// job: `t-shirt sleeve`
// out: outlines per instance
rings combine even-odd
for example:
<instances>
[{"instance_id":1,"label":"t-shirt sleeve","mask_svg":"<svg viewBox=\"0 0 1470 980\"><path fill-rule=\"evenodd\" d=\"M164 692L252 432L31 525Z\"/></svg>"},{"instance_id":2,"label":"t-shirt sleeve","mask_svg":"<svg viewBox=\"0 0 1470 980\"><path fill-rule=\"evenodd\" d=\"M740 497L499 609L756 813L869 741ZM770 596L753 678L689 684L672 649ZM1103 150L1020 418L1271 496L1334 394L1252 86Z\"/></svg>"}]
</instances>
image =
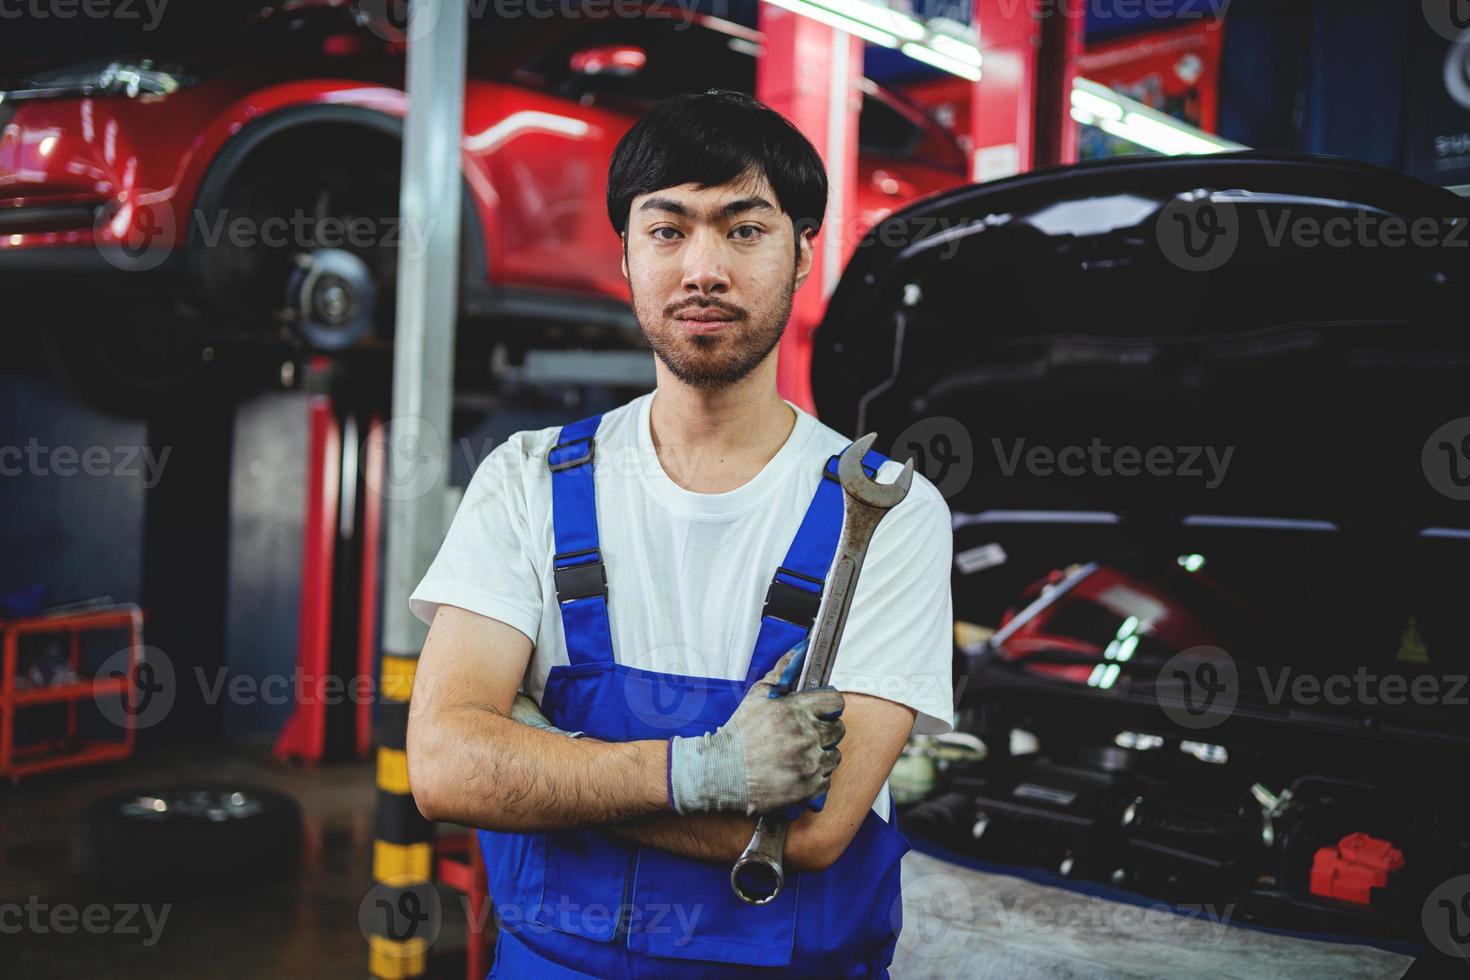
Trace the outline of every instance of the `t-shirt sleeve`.
<instances>
[{"instance_id":1,"label":"t-shirt sleeve","mask_svg":"<svg viewBox=\"0 0 1470 980\"><path fill-rule=\"evenodd\" d=\"M929 481L916 472L908 496L880 521L865 558L834 666L831 683L840 690L872 695L907 705L917 711L913 734L941 734L953 728L953 618L950 571L953 542L950 512L942 495ZM879 482L891 481L885 472Z\"/></svg>"},{"instance_id":2,"label":"t-shirt sleeve","mask_svg":"<svg viewBox=\"0 0 1470 980\"><path fill-rule=\"evenodd\" d=\"M448 604L506 623L536 643L542 608L541 584L532 546L522 475L524 468L521 440L514 436L493 449L479 465L469 483L435 559L409 599L411 612L426 623L431 623L438 605Z\"/></svg>"}]
</instances>

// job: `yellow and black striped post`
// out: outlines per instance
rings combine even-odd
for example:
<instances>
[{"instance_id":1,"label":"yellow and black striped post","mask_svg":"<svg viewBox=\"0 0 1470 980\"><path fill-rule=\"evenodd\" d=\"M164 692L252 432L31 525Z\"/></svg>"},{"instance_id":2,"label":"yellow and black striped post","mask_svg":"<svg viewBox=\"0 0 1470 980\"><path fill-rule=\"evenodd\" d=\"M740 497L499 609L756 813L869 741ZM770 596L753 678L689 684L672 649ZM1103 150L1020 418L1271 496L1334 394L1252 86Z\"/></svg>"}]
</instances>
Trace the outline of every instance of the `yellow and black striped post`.
<instances>
[{"instance_id":1,"label":"yellow and black striped post","mask_svg":"<svg viewBox=\"0 0 1470 980\"><path fill-rule=\"evenodd\" d=\"M370 895L371 974L384 980L425 974L427 948L437 930L437 894L432 883L434 826L421 817L410 793L405 749L409 700L424 632L408 608L412 589L429 567L443 538L454 376L454 338L460 270L459 242L465 186L461 168L469 5L453 0L411 0L401 32L407 40L405 80L408 106L404 117L399 217L404 227L421 231L423 248L397 250L397 291L394 329L391 442L387 460L392 476L383 486L388 500L379 727L377 737L377 809L373 860L374 894Z\"/></svg>"},{"instance_id":2,"label":"yellow and black striped post","mask_svg":"<svg viewBox=\"0 0 1470 980\"><path fill-rule=\"evenodd\" d=\"M420 897L432 887L432 869L434 825L421 816L410 792L405 746L409 703L418 658L384 654L381 669L381 692L375 736L377 760L375 833L373 851L374 902L385 903L384 915L373 918L373 935L369 936L371 976L385 980L423 976L426 969L427 944L433 939Z\"/></svg>"}]
</instances>

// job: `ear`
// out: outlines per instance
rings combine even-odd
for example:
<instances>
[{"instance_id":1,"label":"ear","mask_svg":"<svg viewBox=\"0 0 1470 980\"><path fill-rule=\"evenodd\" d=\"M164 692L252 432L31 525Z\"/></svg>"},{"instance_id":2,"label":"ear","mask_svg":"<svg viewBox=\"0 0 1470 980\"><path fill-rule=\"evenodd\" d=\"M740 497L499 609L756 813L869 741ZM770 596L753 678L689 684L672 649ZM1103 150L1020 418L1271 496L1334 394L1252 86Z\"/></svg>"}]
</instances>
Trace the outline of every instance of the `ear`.
<instances>
[{"instance_id":1,"label":"ear","mask_svg":"<svg viewBox=\"0 0 1470 980\"><path fill-rule=\"evenodd\" d=\"M625 279L629 279L629 272L627 260L627 233L623 232L620 236L622 244L622 254L620 262L621 272Z\"/></svg>"},{"instance_id":2,"label":"ear","mask_svg":"<svg viewBox=\"0 0 1470 980\"><path fill-rule=\"evenodd\" d=\"M810 226L801 227L797 241L797 251L794 288L800 288L812 270L814 263L814 250L813 239L816 233Z\"/></svg>"}]
</instances>

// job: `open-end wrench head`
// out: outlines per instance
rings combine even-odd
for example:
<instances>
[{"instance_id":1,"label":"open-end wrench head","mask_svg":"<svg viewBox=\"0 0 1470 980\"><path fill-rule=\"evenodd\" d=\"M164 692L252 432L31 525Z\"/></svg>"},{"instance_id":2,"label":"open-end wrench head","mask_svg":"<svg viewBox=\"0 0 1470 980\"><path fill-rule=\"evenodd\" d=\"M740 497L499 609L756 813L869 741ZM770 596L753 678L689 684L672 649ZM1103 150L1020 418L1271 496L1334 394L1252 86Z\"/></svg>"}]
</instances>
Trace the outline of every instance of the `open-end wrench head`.
<instances>
[{"instance_id":1,"label":"open-end wrench head","mask_svg":"<svg viewBox=\"0 0 1470 980\"><path fill-rule=\"evenodd\" d=\"M845 493L867 506L879 509L888 509L898 504L908 493L912 481L913 461L911 457L905 464L903 469L892 483L882 484L868 477L862 467L862 460L877 438L876 431L859 438L843 451L839 458L838 471L839 479Z\"/></svg>"}]
</instances>

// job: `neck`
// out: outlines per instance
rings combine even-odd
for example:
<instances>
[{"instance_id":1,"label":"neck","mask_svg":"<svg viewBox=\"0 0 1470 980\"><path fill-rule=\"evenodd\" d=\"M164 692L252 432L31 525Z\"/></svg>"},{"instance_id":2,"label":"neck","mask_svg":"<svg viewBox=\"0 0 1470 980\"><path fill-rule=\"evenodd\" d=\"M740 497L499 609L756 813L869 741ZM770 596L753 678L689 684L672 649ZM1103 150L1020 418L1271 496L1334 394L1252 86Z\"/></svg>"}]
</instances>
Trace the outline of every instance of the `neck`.
<instances>
[{"instance_id":1,"label":"neck","mask_svg":"<svg viewBox=\"0 0 1470 980\"><path fill-rule=\"evenodd\" d=\"M664 470L675 484L694 492L717 493L736 489L756 476L785 443L796 423L796 414L779 395L774 384L774 357L736 384L717 390L695 389L676 380L658 365L658 383L650 408L651 438Z\"/></svg>"}]
</instances>

